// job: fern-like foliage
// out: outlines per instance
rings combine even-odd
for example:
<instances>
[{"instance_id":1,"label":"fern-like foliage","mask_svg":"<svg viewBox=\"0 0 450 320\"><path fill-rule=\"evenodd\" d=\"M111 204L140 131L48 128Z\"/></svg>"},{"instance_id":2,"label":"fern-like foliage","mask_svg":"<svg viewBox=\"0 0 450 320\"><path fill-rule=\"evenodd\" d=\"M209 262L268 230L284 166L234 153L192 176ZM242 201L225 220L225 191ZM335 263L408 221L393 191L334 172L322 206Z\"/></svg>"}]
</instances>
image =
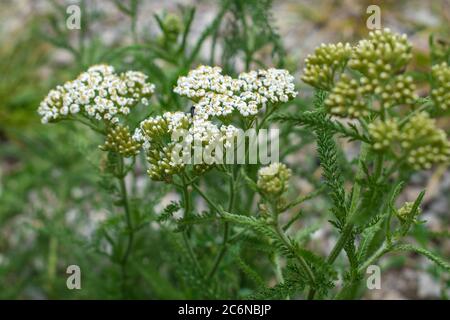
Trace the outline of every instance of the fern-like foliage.
<instances>
[{"instance_id":1,"label":"fern-like foliage","mask_svg":"<svg viewBox=\"0 0 450 320\"><path fill-rule=\"evenodd\" d=\"M222 216L225 220L248 227L258 233L267 237L271 241L271 245L275 248L277 252L286 257L293 258L294 256L292 248L282 241L276 231L265 221L257 218L234 214L227 213L223 213Z\"/></svg>"},{"instance_id":2,"label":"fern-like foliage","mask_svg":"<svg viewBox=\"0 0 450 320\"><path fill-rule=\"evenodd\" d=\"M165 207L162 213L158 216L157 221L159 222L163 222L167 221L172 218L173 218L174 213L178 211L181 207L180 203L178 202L172 201L170 204Z\"/></svg>"},{"instance_id":3,"label":"fern-like foliage","mask_svg":"<svg viewBox=\"0 0 450 320\"><path fill-rule=\"evenodd\" d=\"M295 294L304 290L306 285L304 278L298 276L299 274L299 269L293 264L288 264L285 269L284 276L284 282L279 283L272 287L264 287L260 289L253 294L248 297L250 299L260 300L273 299L287 299L295 296Z\"/></svg>"},{"instance_id":4,"label":"fern-like foliage","mask_svg":"<svg viewBox=\"0 0 450 320\"><path fill-rule=\"evenodd\" d=\"M446 272L450 272L450 264L437 255L430 251L426 249L412 245L408 244L399 244L401 245L394 246L393 251L408 251L423 255L424 256L446 271Z\"/></svg>"},{"instance_id":5,"label":"fern-like foliage","mask_svg":"<svg viewBox=\"0 0 450 320\"><path fill-rule=\"evenodd\" d=\"M253 62L257 64L263 64L255 59L255 53L270 46L272 50L272 56L274 60L278 60L277 65L282 67L284 64L285 51L280 37L274 25L272 14L272 0L222 0L222 6L229 6L228 12L229 14L224 32L223 41L222 61L224 61L224 69L230 72L237 57L243 55L246 68Z\"/></svg>"},{"instance_id":6,"label":"fern-like foliage","mask_svg":"<svg viewBox=\"0 0 450 320\"><path fill-rule=\"evenodd\" d=\"M317 147L318 155L323 172L322 174L325 183L328 188L333 204L332 212L337 220L333 223L340 229L344 226L347 213L346 200L346 195L344 187L344 182L338 162L338 156L337 147L333 137L333 131L326 127L316 127L315 131L317 138ZM320 121L326 121L326 116L322 111L325 95L322 91L317 91L314 102L317 110L317 119L321 119Z\"/></svg>"}]
</instances>

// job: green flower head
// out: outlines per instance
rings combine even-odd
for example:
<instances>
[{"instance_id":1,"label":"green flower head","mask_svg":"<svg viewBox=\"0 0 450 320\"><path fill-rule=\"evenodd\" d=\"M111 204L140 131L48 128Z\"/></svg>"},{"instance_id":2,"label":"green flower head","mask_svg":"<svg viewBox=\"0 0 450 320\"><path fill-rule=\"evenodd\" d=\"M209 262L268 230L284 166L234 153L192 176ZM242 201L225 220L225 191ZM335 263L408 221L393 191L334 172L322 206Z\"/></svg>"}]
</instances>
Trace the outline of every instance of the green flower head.
<instances>
[{"instance_id":1,"label":"green flower head","mask_svg":"<svg viewBox=\"0 0 450 320\"><path fill-rule=\"evenodd\" d=\"M141 146L141 143L133 139L127 126L123 126L118 124L109 128L107 132L106 138L104 144L100 146L101 150L115 152L120 154L125 157L130 157L134 156L138 154Z\"/></svg>"},{"instance_id":2,"label":"green flower head","mask_svg":"<svg viewBox=\"0 0 450 320\"><path fill-rule=\"evenodd\" d=\"M385 121L378 120L368 125L369 133L373 142L373 149L379 151L383 151L389 149L399 137L400 133L398 124L396 120L392 119L389 119Z\"/></svg>"},{"instance_id":3,"label":"green flower head","mask_svg":"<svg viewBox=\"0 0 450 320\"><path fill-rule=\"evenodd\" d=\"M415 202L405 202L403 206L397 211L397 216L402 223L413 220L414 221L417 216L421 214L421 210L419 206L413 213L414 203Z\"/></svg>"},{"instance_id":4,"label":"green flower head","mask_svg":"<svg viewBox=\"0 0 450 320\"><path fill-rule=\"evenodd\" d=\"M432 67L432 75L434 83L433 87L431 91L431 97L434 103L439 107L445 110L450 109L450 67L447 63L443 62L443 63L436 65Z\"/></svg>"},{"instance_id":5,"label":"green flower head","mask_svg":"<svg viewBox=\"0 0 450 320\"><path fill-rule=\"evenodd\" d=\"M374 31L369 33L369 38L359 41L349 62L349 67L360 72L371 81L373 85L377 85L379 81L385 81L403 69L408 64L412 57L412 47L408 40L406 35L401 35L393 33L388 29Z\"/></svg>"},{"instance_id":6,"label":"green flower head","mask_svg":"<svg viewBox=\"0 0 450 320\"><path fill-rule=\"evenodd\" d=\"M411 51L411 45L408 41L406 35L400 35L393 33L388 29L370 32L368 39L361 40L355 48L347 44L329 45L323 45L317 49L314 54L307 57L302 80L307 83L319 89L330 91L325 103L329 112L335 116L355 118L367 117L373 113L378 113L390 107L407 104L413 104L417 99L416 88L412 77L403 74L406 67L412 56ZM338 72L341 74L335 83Z\"/></svg>"},{"instance_id":7,"label":"green flower head","mask_svg":"<svg viewBox=\"0 0 450 320\"><path fill-rule=\"evenodd\" d=\"M360 85L359 81L344 74L328 96L325 101L325 105L331 114L344 117L347 116L353 118L365 117L370 115L370 111L365 94L367 93L365 87Z\"/></svg>"},{"instance_id":8,"label":"green flower head","mask_svg":"<svg viewBox=\"0 0 450 320\"><path fill-rule=\"evenodd\" d=\"M400 139L401 147L403 148L406 155L408 164L417 170L422 169L429 169L434 164L448 162L450 154L450 144L444 131L436 127L435 119L430 118L429 114L425 112L421 112L411 117L407 123L401 129Z\"/></svg>"},{"instance_id":9,"label":"green flower head","mask_svg":"<svg viewBox=\"0 0 450 320\"><path fill-rule=\"evenodd\" d=\"M308 56L305 60L306 65L303 71L304 75L302 76L302 80L314 87L326 90L332 89L336 73L343 70L352 53L352 47L347 43L343 44L339 43L337 44L323 44L315 50L314 54Z\"/></svg>"},{"instance_id":10,"label":"green flower head","mask_svg":"<svg viewBox=\"0 0 450 320\"><path fill-rule=\"evenodd\" d=\"M262 168L258 172L258 176L257 185L262 193L268 196L273 196L278 197L287 190L287 185L289 180L291 176L291 169L287 168L285 164L279 163L274 163L270 165Z\"/></svg>"}]
</instances>

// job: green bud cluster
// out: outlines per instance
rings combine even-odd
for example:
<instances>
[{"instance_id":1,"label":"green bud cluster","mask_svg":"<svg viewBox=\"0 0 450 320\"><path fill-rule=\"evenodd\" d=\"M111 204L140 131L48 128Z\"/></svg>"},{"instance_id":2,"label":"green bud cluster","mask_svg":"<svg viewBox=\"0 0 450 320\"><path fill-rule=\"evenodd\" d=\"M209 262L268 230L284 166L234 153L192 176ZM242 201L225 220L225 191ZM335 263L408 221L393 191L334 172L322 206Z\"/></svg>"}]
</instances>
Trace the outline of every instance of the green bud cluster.
<instances>
[{"instance_id":1,"label":"green bud cluster","mask_svg":"<svg viewBox=\"0 0 450 320\"><path fill-rule=\"evenodd\" d=\"M368 39L361 40L356 47L349 62L349 67L360 72L372 82L371 84L375 87L400 71L408 64L412 57L412 46L408 41L406 35L401 35L393 33L388 29L384 29L383 31L379 30L370 33Z\"/></svg>"},{"instance_id":2,"label":"green bud cluster","mask_svg":"<svg viewBox=\"0 0 450 320\"><path fill-rule=\"evenodd\" d=\"M147 151L147 160L150 166L147 171L148 174L151 179L157 181L171 181L173 175L182 172L185 166L183 163L179 163L175 164L172 160L173 150L176 144L170 143L159 148L149 148Z\"/></svg>"},{"instance_id":3,"label":"green bud cluster","mask_svg":"<svg viewBox=\"0 0 450 320\"><path fill-rule=\"evenodd\" d=\"M395 119L389 119L385 121L378 120L368 125L369 133L372 139L373 143L373 148L378 151L384 151L389 149L396 141L399 137L400 133L398 124Z\"/></svg>"},{"instance_id":4,"label":"green bud cluster","mask_svg":"<svg viewBox=\"0 0 450 320\"><path fill-rule=\"evenodd\" d=\"M302 76L302 80L310 85L321 89L328 90L333 88L336 72L343 69L347 63L352 53L352 47L347 43L343 44L339 43L337 44L329 44L327 45L323 44L315 50L314 54L308 55L305 61L306 66L303 71L304 75Z\"/></svg>"},{"instance_id":5,"label":"green bud cluster","mask_svg":"<svg viewBox=\"0 0 450 320\"><path fill-rule=\"evenodd\" d=\"M430 118L427 112L421 112L411 117L407 123L402 127L400 137L401 146L407 155L407 163L417 170L422 169L429 169L434 164L448 162L450 155L450 143L447 139L446 133L443 130L436 127L435 120Z\"/></svg>"},{"instance_id":6,"label":"green bud cluster","mask_svg":"<svg viewBox=\"0 0 450 320\"><path fill-rule=\"evenodd\" d=\"M393 77L393 80L381 87L377 87L374 92L379 95L382 102L385 107L390 107L407 104L411 105L419 98L415 91L416 91L416 87L411 76L401 75Z\"/></svg>"},{"instance_id":7,"label":"green bud cluster","mask_svg":"<svg viewBox=\"0 0 450 320\"><path fill-rule=\"evenodd\" d=\"M339 116L348 116L354 118L365 117L370 114L370 110L368 107L367 102L364 96L367 93L364 86L361 87L358 81L344 74L329 95L325 101L325 104L331 114Z\"/></svg>"},{"instance_id":8,"label":"green bud cluster","mask_svg":"<svg viewBox=\"0 0 450 320\"><path fill-rule=\"evenodd\" d=\"M397 157L406 159L407 164L415 170L428 169L434 164L448 162L450 159L450 143L447 139L445 132L441 129L437 128L435 121L425 112L421 112L414 115L400 127L398 119L388 119L384 121L378 120L368 125L370 138L373 142L372 148L377 151L388 151L396 153Z\"/></svg>"},{"instance_id":9,"label":"green bud cluster","mask_svg":"<svg viewBox=\"0 0 450 320\"><path fill-rule=\"evenodd\" d=\"M158 42L163 46L168 47L172 47L176 45L178 40L179 36L183 30L183 27L181 19L177 14L168 13L159 18L160 26L162 33L158 38Z\"/></svg>"},{"instance_id":10,"label":"green bud cluster","mask_svg":"<svg viewBox=\"0 0 450 320\"><path fill-rule=\"evenodd\" d=\"M140 132L145 136L148 141L154 141L163 140L165 137L170 139L170 135L176 130L187 130L190 124L190 120L189 116L181 112L177 112L173 113L168 112L161 116L151 117L141 122L140 128Z\"/></svg>"},{"instance_id":11,"label":"green bud cluster","mask_svg":"<svg viewBox=\"0 0 450 320\"><path fill-rule=\"evenodd\" d=\"M432 75L434 82L433 87L431 91L431 97L434 103L441 108L445 110L450 109L450 67L447 63L443 62L443 63L433 66L432 71Z\"/></svg>"},{"instance_id":12,"label":"green bud cluster","mask_svg":"<svg viewBox=\"0 0 450 320\"><path fill-rule=\"evenodd\" d=\"M412 213L414 206L414 202L405 202L403 206L398 210L397 211L397 216L401 222L405 222L415 220L415 217L421 214L421 209L418 207L415 213L413 211Z\"/></svg>"},{"instance_id":13,"label":"green bud cluster","mask_svg":"<svg viewBox=\"0 0 450 320\"><path fill-rule=\"evenodd\" d=\"M277 197L281 196L287 189L287 184L291 176L291 169L287 168L285 164L279 163L274 163L270 165L262 168L258 172L258 176L257 185L260 191L264 194L268 196L272 196Z\"/></svg>"},{"instance_id":14,"label":"green bud cluster","mask_svg":"<svg viewBox=\"0 0 450 320\"><path fill-rule=\"evenodd\" d=\"M433 164L449 162L450 148L445 132L437 128L434 120L425 112L412 115L409 119L401 120L391 108L398 106L413 105L418 101L413 77L405 74L406 67L412 58L412 47L406 36L393 33L388 29L371 32L368 38L360 41L353 49L348 45L323 45L316 49L315 53L307 57L304 72L303 81L319 89L329 91L324 104L330 114L339 117L347 117L357 119L378 119L366 126L374 151L392 153L399 161L403 161L415 170L430 168ZM447 109L450 104L450 67L444 62L432 68L433 85L430 98L443 109Z\"/></svg>"},{"instance_id":15,"label":"green bud cluster","mask_svg":"<svg viewBox=\"0 0 450 320\"><path fill-rule=\"evenodd\" d=\"M304 72L303 81L317 88L331 92L325 102L329 112L335 116L355 118L367 117L373 112L379 112L387 108L407 104L413 104L418 98L415 92L416 88L411 77L403 74L405 68L412 57L411 46L407 39L406 35L400 35L393 33L388 29L382 31L378 30L370 33L368 39L361 40L353 49L349 44L323 45L317 49L314 55L307 57ZM339 79L334 83L335 78Z\"/></svg>"},{"instance_id":16,"label":"green bud cluster","mask_svg":"<svg viewBox=\"0 0 450 320\"><path fill-rule=\"evenodd\" d=\"M106 137L104 144L100 146L101 150L115 152L125 157L130 157L134 156L138 154L141 147L141 143L133 139L127 126L123 126L119 124L109 128L107 132Z\"/></svg>"},{"instance_id":17,"label":"green bud cluster","mask_svg":"<svg viewBox=\"0 0 450 320\"><path fill-rule=\"evenodd\" d=\"M164 19L163 21L164 31L166 34L169 40L175 41L182 30L183 29L182 22L179 16L174 14L167 14Z\"/></svg>"},{"instance_id":18,"label":"green bud cluster","mask_svg":"<svg viewBox=\"0 0 450 320\"><path fill-rule=\"evenodd\" d=\"M172 140L172 134L177 131L181 132L188 129L190 125L191 119L189 115L182 112L167 112L160 116L150 117L141 122L139 128L137 128L133 136L134 140L138 141L142 143L146 152L149 165L147 172L151 179L159 181L170 181L172 175L179 173L184 169L185 165L174 160L174 155L176 142Z\"/></svg>"}]
</instances>

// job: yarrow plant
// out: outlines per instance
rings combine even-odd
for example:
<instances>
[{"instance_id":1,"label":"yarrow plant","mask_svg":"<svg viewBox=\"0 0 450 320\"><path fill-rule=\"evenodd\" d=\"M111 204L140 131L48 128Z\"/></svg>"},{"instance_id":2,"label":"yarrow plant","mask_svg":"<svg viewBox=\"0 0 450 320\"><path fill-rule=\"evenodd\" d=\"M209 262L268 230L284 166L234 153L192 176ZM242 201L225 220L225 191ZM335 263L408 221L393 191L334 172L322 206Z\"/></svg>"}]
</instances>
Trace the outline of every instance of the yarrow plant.
<instances>
[{"instance_id":1,"label":"yarrow plant","mask_svg":"<svg viewBox=\"0 0 450 320\"><path fill-rule=\"evenodd\" d=\"M196 111L196 116L206 119L213 117L217 117L225 119L235 111L244 117L252 117L256 115L260 109L269 104L275 105L279 103L285 103L294 98L297 94L293 82L294 78L286 70L274 69L252 71L239 74L238 78L234 79L229 76L224 76L220 67L201 66L196 69L189 72L187 76L179 78L174 91L175 92L192 100Z\"/></svg>"},{"instance_id":2,"label":"yarrow plant","mask_svg":"<svg viewBox=\"0 0 450 320\"><path fill-rule=\"evenodd\" d=\"M133 136L135 141L143 144L147 154L147 158L150 165L148 172L152 179L170 181L173 174L186 174L186 164L192 163L191 158L194 157L193 173L197 175L205 172L214 166L216 157L225 158L227 152L236 146L234 142L237 135L238 129L247 129L254 123L258 111L264 109L266 116L273 112L279 104L287 102L295 97L296 93L293 82L293 77L285 70L274 69L253 71L248 73L241 73L237 79L222 74L221 68L202 65L179 78L174 92L186 97L192 101L191 112L167 112L161 116L151 117L142 121ZM239 128L232 124L233 117L238 118L244 122L245 128ZM195 148L200 148L201 154L195 153Z\"/></svg>"},{"instance_id":3,"label":"yarrow plant","mask_svg":"<svg viewBox=\"0 0 450 320\"><path fill-rule=\"evenodd\" d=\"M222 68L202 65L179 78L174 92L190 100L186 107L192 112L177 111L149 117L140 122L132 135L126 117L137 104L148 105L150 98L154 91L154 85L147 81L147 76L139 72L131 71L116 75L112 66L98 65L90 68L76 79L68 82L51 91L38 108L43 124L65 120L72 120L81 122L104 136L105 141L99 148L119 158L111 157L112 174L118 179L120 187L120 197L124 208L129 238L126 249L120 262L122 266L124 279L126 266L133 245L134 229L131 217L131 211L124 179L132 167L126 166L124 158L136 157L142 148L146 155L149 176L152 180L165 182L180 189L183 197L184 219L190 218L192 209L188 188L195 188L208 203L214 203L196 186L196 180L208 171L214 168L230 177L230 202L228 210L233 209L235 181L239 179L240 173L234 166L234 159L231 165L217 164L214 159L226 157L228 151L234 153L237 130L254 127L257 131L263 127L266 120L281 104L288 102L297 95L294 84L294 78L285 70L273 68L240 73L236 79L222 74ZM281 195L286 189L290 172L283 164L275 163L279 170L277 177L267 176L265 184L267 193L272 185ZM222 250L207 277L213 276L224 254ZM225 221L224 249L228 235L228 225ZM221 209L215 207L218 218L226 213ZM188 235L184 234L185 244L190 247ZM258 121L258 112L263 112L264 116ZM201 148L201 157L196 152L196 148ZM194 156L194 163L189 161Z\"/></svg>"},{"instance_id":4,"label":"yarrow plant","mask_svg":"<svg viewBox=\"0 0 450 320\"><path fill-rule=\"evenodd\" d=\"M146 82L147 77L143 73L134 71L128 71L118 75L112 66L104 65L97 65L91 67L85 72L79 75L75 80L66 82L65 84L51 91L38 108L38 113L41 115L43 123L54 122L61 120L66 119L79 114L83 117L90 119L113 124L119 122L119 116L125 116L130 113L130 109L140 102L147 106L148 98L154 93L154 85Z\"/></svg>"},{"instance_id":5,"label":"yarrow plant","mask_svg":"<svg viewBox=\"0 0 450 320\"><path fill-rule=\"evenodd\" d=\"M100 147L104 150L113 151L128 157L135 155L139 152L140 145L131 136L128 127L121 124L119 119L127 117L133 107L140 103L148 106L148 100L154 92L154 84L147 82L147 76L140 72L133 71L117 74L112 66L106 65L96 65L91 67L85 72L79 75L75 80L69 81L51 91L39 106L38 110L42 123L57 122L63 120L73 120L81 122L96 130L106 132L106 143Z\"/></svg>"},{"instance_id":6,"label":"yarrow plant","mask_svg":"<svg viewBox=\"0 0 450 320\"><path fill-rule=\"evenodd\" d=\"M294 78L287 70L270 68L225 75L221 67L202 65L179 76L171 92L181 109L176 110L161 103L150 104L155 87L143 73L132 70L117 74L111 66L95 65L75 79L51 91L38 108L43 124L72 119L88 126L105 139L99 148L107 154L107 171L117 179L119 205L123 212L125 241L114 241L106 229L105 237L117 253L113 260L120 265L124 292L130 289L129 269L136 266L128 262L133 258L137 232L150 222L158 225L151 232L170 232L181 235L182 241L172 240L176 252L175 269L188 289L197 288L199 297L215 298L227 296L227 286L216 279L218 274L237 282L237 267L259 285L246 298L288 298L301 296L305 298L359 298L364 288L363 277L368 266L390 252L413 251L424 255L448 272L450 268L447 262L428 250L406 243L405 238L412 227L423 222L419 220L424 191L415 200L398 206L397 200L412 173L449 162L450 144L444 131L438 127L432 110L448 108L449 67L445 63L432 67L430 98L417 96L415 80L407 68L412 56L412 47L405 35L399 35L387 29L373 32L354 46L350 44L322 45L306 58L301 80L315 88L314 108L291 114L285 112L297 96ZM263 164L217 161L234 154L239 131L251 129L257 132L278 121L295 135L299 126L312 130L317 143L317 152L322 170L322 179L310 194L297 194L293 180L303 164L278 162ZM314 252L308 246L309 235L316 229L306 226L295 234L294 227L304 213L292 215L290 209L319 196L328 197L331 205L329 220L339 236L331 252ZM168 194L179 193L181 199L172 201L158 217L146 217L137 224L136 217L147 211L130 199L125 181L126 175L140 171L140 150L145 154L145 163L151 186L167 186ZM343 160L335 136L351 140L360 149L356 164L356 175L348 179L342 167ZM244 252L253 257L259 249L265 254L277 281L276 286L267 286L267 269L258 274L256 266L251 266L242 258ZM129 115L138 104L149 105L149 116L134 126ZM174 24L173 29L166 27L165 34L174 43L182 31ZM156 272L152 275L165 285L165 272ZM216 237L218 227L223 231L222 236ZM217 197L210 196L212 184ZM158 21L163 26L171 19ZM168 47L165 37L161 43ZM344 250L347 260L340 255Z\"/></svg>"},{"instance_id":7,"label":"yarrow plant","mask_svg":"<svg viewBox=\"0 0 450 320\"><path fill-rule=\"evenodd\" d=\"M431 168L432 164L448 162L449 158L450 146L444 131L436 127L435 123L424 110L415 111L407 117L400 117L395 108L401 108L403 113L406 106L415 109L419 98L416 93L416 88L412 76L405 74L406 67L412 57L411 45L407 40L406 35L398 35L386 29L372 32L367 40L361 40L350 54L338 54L340 50L334 50L334 60L333 64L338 63L341 67L339 72L332 72L333 76L329 78L329 94L324 102L327 111L334 116L354 118L367 123L366 119L377 119L367 124L368 131L373 149L386 153L390 153L415 169ZM331 62L327 60L320 60L323 51L319 50L314 56L309 57L306 61L305 75L302 79L320 89L325 88L315 84L324 77L320 71L312 72L322 64L328 67ZM438 89L432 89L431 96L436 107L445 109L445 74L448 68L444 63L438 75L437 66L433 67L432 74L440 85ZM349 48L349 44L337 46ZM331 50L334 46L322 46Z\"/></svg>"},{"instance_id":8,"label":"yarrow plant","mask_svg":"<svg viewBox=\"0 0 450 320\"><path fill-rule=\"evenodd\" d=\"M305 67L302 80L316 89L315 110L296 115L278 116L280 120L294 122L312 128L316 134L319 156L323 170L323 177L333 204L332 213L335 217L332 223L341 235L325 261L332 266L343 249L346 253L350 267L344 275L344 284L336 298L352 298L361 290L363 273L367 267L389 252L410 250L425 255L448 272L450 265L425 249L402 243L411 227L422 222L416 218L420 215L420 205L425 192L420 193L414 202L407 202L399 209L395 209L395 202L413 171L429 169L438 164L449 164L450 144L444 130L437 127L436 121L431 116L434 110L445 109L449 68L446 63L433 66L431 71L432 87L429 98L418 98L414 77L408 71L408 65L412 58L412 47L406 36L397 34L388 29L370 32L368 38L360 41L354 47L349 44L323 45L305 59ZM333 138L335 134L360 143L360 153L357 162L357 172L351 190L346 190L337 155L337 146ZM392 216L397 216L399 224L393 223Z\"/></svg>"}]
</instances>

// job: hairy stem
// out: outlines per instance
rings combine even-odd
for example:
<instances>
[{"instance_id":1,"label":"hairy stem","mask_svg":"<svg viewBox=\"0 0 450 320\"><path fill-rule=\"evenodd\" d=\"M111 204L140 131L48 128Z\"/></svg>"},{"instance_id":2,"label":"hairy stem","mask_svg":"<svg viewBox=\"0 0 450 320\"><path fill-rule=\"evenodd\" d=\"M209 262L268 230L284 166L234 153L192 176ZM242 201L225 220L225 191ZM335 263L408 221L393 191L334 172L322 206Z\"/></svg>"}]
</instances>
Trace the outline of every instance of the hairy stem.
<instances>
[{"instance_id":1,"label":"hairy stem","mask_svg":"<svg viewBox=\"0 0 450 320\"><path fill-rule=\"evenodd\" d=\"M382 243L384 244L370 257L358 268L358 273L360 273L364 272L367 268L369 266L372 264L382 256L388 252L390 251L390 245L386 243Z\"/></svg>"}]
</instances>

